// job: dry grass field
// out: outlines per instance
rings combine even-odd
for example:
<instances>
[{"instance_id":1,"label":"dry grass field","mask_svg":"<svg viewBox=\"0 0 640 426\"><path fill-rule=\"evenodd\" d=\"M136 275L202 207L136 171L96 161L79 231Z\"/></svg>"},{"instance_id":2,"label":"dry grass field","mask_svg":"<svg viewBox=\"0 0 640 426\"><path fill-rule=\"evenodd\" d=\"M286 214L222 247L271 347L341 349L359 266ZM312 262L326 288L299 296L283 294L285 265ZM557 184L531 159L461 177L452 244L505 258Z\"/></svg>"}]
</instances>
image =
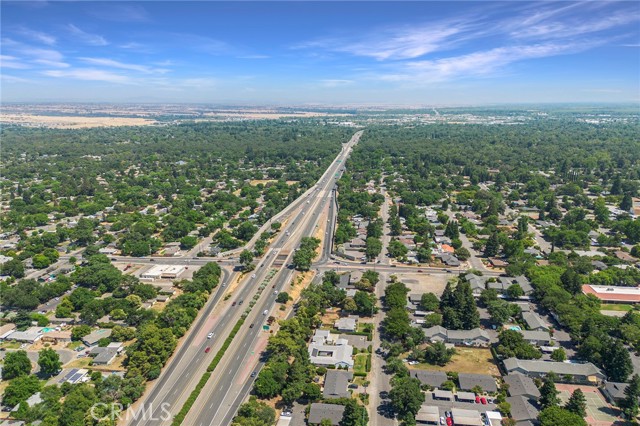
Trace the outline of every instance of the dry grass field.
<instances>
[{"instance_id":1,"label":"dry grass field","mask_svg":"<svg viewBox=\"0 0 640 426\"><path fill-rule=\"evenodd\" d=\"M36 127L43 127L65 129L75 129L101 127L138 126L152 125L157 123L155 120L142 118L124 117L89 117L67 116L52 116L38 115L16 114L3 114L0 118L0 123L7 124L15 124Z\"/></svg>"}]
</instances>

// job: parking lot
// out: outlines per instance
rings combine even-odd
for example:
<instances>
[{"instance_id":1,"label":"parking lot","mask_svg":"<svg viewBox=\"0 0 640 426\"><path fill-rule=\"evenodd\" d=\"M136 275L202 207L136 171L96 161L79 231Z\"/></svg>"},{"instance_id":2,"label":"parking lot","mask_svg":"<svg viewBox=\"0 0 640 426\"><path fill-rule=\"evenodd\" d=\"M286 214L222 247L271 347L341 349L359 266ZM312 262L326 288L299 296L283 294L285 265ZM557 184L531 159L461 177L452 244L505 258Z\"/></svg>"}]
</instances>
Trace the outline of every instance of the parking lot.
<instances>
[{"instance_id":1,"label":"parking lot","mask_svg":"<svg viewBox=\"0 0 640 426\"><path fill-rule=\"evenodd\" d=\"M598 388L591 386L583 386L563 384L557 384L556 387L560 393L559 396L563 404L568 400L571 394L575 389L580 388L583 392L585 396L587 404L587 413L586 422L591 426L599 426L622 425L625 423L619 418L620 411L616 408L612 407L605 399Z\"/></svg>"}]
</instances>

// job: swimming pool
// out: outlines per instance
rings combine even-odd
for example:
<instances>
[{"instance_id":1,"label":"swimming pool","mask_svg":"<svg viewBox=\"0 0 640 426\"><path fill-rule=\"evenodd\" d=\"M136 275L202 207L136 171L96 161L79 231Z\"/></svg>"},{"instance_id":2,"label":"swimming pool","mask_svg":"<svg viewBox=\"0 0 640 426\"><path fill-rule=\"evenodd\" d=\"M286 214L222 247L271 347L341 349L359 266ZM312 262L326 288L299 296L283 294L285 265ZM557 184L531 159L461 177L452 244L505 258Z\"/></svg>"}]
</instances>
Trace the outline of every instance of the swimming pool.
<instances>
[{"instance_id":1,"label":"swimming pool","mask_svg":"<svg viewBox=\"0 0 640 426\"><path fill-rule=\"evenodd\" d=\"M44 327L42 331L43 333L47 333L53 331L55 331L55 328L45 327Z\"/></svg>"},{"instance_id":2,"label":"swimming pool","mask_svg":"<svg viewBox=\"0 0 640 426\"><path fill-rule=\"evenodd\" d=\"M522 330L520 326L512 326L508 329L516 331L520 331Z\"/></svg>"}]
</instances>

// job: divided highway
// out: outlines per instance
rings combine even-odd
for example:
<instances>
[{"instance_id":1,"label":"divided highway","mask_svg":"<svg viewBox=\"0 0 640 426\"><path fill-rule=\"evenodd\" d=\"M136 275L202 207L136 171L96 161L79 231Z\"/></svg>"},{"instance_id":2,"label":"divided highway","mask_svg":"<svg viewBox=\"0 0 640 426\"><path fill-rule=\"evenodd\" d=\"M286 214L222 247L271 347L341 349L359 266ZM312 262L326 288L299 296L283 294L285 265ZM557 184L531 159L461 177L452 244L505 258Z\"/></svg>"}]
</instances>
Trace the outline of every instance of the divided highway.
<instances>
[{"instance_id":1,"label":"divided highway","mask_svg":"<svg viewBox=\"0 0 640 426\"><path fill-rule=\"evenodd\" d=\"M201 424L192 421L191 417L194 413L202 414L197 421L209 425L219 425L231 423L214 423L213 418L218 412L219 405L201 402L203 395L220 397L220 391L208 392L211 387L227 389L236 377L244 359L237 354L249 355L247 348L254 340L259 332L264 310L270 311L275 302L274 288L280 291L289 281L293 272L286 267L301 238L312 235L320 212L332 199L335 182L341 174L343 164L362 134L361 130L345 145L315 186L311 188L287 208L287 214L278 217L285 224L254 272L235 285L238 274L225 271L222 285L217 288L214 297L210 299L174 355L165 367L160 377L140 401L148 415L129 420L128 424L133 426L170 424L173 417L180 409L245 309L242 305L246 300L246 307L254 296L260 283L265 280L279 253L288 253L286 261L281 265L248 317L242 328L187 418L183 424ZM196 264L219 260L213 258L197 258L186 261ZM175 262L186 263L184 258L162 258L162 264ZM231 287L238 285L229 298L221 302L222 295ZM168 408L171 418L162 415ZM123 262L129 259L115 257ZM258 326L249 328L253 322ZM220 262L224 268L226 262Z\"/></svg>"}]
</instances>

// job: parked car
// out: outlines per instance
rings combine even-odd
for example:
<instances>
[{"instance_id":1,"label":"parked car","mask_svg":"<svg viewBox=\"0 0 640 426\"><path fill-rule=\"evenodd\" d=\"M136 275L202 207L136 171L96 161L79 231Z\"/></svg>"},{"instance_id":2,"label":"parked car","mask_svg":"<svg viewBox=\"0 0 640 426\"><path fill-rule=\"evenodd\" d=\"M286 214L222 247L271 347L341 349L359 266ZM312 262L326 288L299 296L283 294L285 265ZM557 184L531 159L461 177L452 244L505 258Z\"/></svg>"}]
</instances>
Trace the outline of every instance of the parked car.
<instances>
[{"instance_id":1,"label":"parked car","mask_svg":"<svg viewBox=\"0 0 640 426\"><path fill-rule=\"evenodd\" d=\"M440 417L440 425L445 425L445 419L444 417Z\"/></svg>"},{"instance_id":2,"label":"parked car","mask_svg":"<svg viewBox=\"0 0 640 426\"><path fill-rule=\"evenodd\" d=\"M487 399L484 397L481 398L481 403L484 405L488 404L487 403Z\"/></svg>"},{"instance_id":3,"label":"parked car","mask_svg":"<svg viewBox=\"0 0 640 426\"><path fill-rule=\"evenodd\" d=\"M447 417L446 420L447 426L453 426L453 421L451 417Z\"/></svg>"}]
</instances>

